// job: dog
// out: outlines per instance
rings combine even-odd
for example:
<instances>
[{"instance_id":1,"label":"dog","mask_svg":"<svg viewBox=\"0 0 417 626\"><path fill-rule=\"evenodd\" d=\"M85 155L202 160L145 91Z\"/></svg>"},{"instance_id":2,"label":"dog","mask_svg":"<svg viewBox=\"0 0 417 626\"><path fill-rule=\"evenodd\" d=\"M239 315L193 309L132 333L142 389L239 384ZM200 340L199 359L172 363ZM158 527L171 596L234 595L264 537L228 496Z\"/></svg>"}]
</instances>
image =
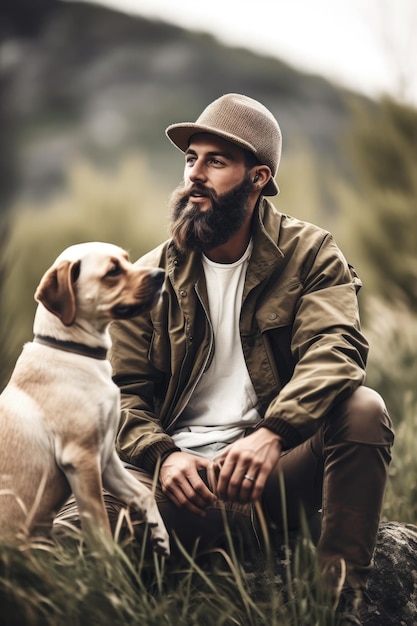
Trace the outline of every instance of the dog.
<instances>
[{"instance_id":1,"label":"dog","mask_svg":"<svg viewBox=\"0 0 417 626\"><path fill-rule=\"evenodd\" d=\"M27 534L42 533L51 528L54 517L72 492L76 500L83 529L94 531L99 527L109 537L111 532L102 494L102 487L126 504L140 512L149 525L154 549L161 554L169 555L169 538L151 491L131 476L117 455L115 441L119 416L120 394L111 377L111 364L106 358L111 345L108 329L112 320L132 318L153 307L160 296L165 274L162 269L137 267L130 263L127 253L116 245L100 242L90 242L74 245L66 249L43 276L34 295L38 303L34 323L34 340L24 346L8 384L0 396L0 536L15 536L20 530Z\"/></svg>"}]
</instances>

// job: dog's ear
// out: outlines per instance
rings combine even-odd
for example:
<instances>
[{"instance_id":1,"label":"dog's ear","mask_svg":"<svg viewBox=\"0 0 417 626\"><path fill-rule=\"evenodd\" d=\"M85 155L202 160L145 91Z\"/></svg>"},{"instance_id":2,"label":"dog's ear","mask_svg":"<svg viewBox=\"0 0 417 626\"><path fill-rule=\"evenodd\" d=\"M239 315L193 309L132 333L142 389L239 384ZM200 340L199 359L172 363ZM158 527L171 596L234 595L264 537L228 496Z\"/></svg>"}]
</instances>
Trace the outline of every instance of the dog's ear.
<instances>
[{"instance_id":1,"label":"dog's ear","mask_svg":"<svg viewBox=\"0 0 417 626\"><path fill-rule=\"evenodd\" d=\"M49 269L45 274L35 292L35 300L43 304L48 310L59 318L65 326L69 326L73 324L76 316L76 301L74 289L74 285L79 275L81 261L72 262L64 260L57 265Z\"/></svg>"}]
</instances>

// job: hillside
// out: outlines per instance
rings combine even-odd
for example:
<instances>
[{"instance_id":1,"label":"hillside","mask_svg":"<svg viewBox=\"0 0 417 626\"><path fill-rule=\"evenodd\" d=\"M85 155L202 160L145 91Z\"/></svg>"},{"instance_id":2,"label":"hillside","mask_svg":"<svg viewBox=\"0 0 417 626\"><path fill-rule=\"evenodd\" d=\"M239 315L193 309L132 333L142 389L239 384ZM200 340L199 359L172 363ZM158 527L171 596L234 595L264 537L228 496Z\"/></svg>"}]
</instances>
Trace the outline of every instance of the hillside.
<instances>
[{"instance_id":1,"label":"hillside","mask_svg":"<svg viewBox=\"0 0 417 626\"><path fill-rule=\"evenodd\" d=\"M310 141L319 158L337 163L342 170L347 167L338 143L350 124L349 100L362 98L337 87L322 78L297 71L279 60L258 55L247 50L227 47L208 34L187 31L172 25L127 15L95 5L41 0L46 7L36 29L16 31L2 29L2 61L0 68L0 87L2 94L1 121L4 128L0 159L0 177L14 192L43 196L61 185L68 165L75 159L87 157L104 164L111 163L127 150L138 149L146 155L156 176L162 177L168 188L178 180L181 157L168 143L163 132L168 123L194 119L208 102L225 92L237 91L259 99L278 117L284 136L284 151L295 149L299 138ZM31 0L32 8L40 0Z\"/></svg>"}]
</instances>

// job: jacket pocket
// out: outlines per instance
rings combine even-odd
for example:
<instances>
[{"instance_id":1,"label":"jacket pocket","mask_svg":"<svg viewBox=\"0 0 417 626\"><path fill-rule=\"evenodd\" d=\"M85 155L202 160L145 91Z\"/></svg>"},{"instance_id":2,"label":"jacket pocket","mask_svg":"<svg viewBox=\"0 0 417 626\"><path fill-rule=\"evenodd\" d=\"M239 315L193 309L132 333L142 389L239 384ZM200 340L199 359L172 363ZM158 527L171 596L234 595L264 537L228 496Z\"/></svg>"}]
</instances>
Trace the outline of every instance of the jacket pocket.
<instances>
[{"instance_id":1,"label":"jacket pocket","mask_svg":"<svg viewBox=\"0 0 417 626\"><path fill-rule=\"evenodd\" d=\"M269 294L267 298L258 308L256 314L256 319L272 368L276 369L282 387L292 378L296 362L291 349L293 330L293 324L297 308L302 292L302 285L297 277L278 290Z\"/></svg>"},{"instance_id":2,"label":"jacket pocket","mask_svg":"<svg viewBox=\"0 0 417 626\"><path fill-rule=\"evenodd\" d=\"M295 278L275 291L271 289L261 303L258 304L255 316L258 327L262 333L267 331L286 326L291 326L295 316L298 303L302 293L302 284L298 278Z\"/></svg>"}]
</instances>

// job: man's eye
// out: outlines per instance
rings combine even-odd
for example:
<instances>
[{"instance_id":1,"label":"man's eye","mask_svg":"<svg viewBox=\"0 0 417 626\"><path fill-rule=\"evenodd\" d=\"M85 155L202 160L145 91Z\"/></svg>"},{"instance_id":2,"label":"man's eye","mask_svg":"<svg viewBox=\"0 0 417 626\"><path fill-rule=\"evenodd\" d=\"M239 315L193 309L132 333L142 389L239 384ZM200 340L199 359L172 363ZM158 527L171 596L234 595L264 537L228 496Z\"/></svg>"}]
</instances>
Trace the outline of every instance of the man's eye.
<instances>
[{"instance_id":1,"label":"man's eye","mask_svg":"<svg viewBox=\"0 0 417 626\"><path fill-rule=\"evenodd\" d=\"M106 274L106 278L109 277L114 277L119 276L122 272L120 265L116 264L110 268Z\"/></svg>"}]
</instances>

